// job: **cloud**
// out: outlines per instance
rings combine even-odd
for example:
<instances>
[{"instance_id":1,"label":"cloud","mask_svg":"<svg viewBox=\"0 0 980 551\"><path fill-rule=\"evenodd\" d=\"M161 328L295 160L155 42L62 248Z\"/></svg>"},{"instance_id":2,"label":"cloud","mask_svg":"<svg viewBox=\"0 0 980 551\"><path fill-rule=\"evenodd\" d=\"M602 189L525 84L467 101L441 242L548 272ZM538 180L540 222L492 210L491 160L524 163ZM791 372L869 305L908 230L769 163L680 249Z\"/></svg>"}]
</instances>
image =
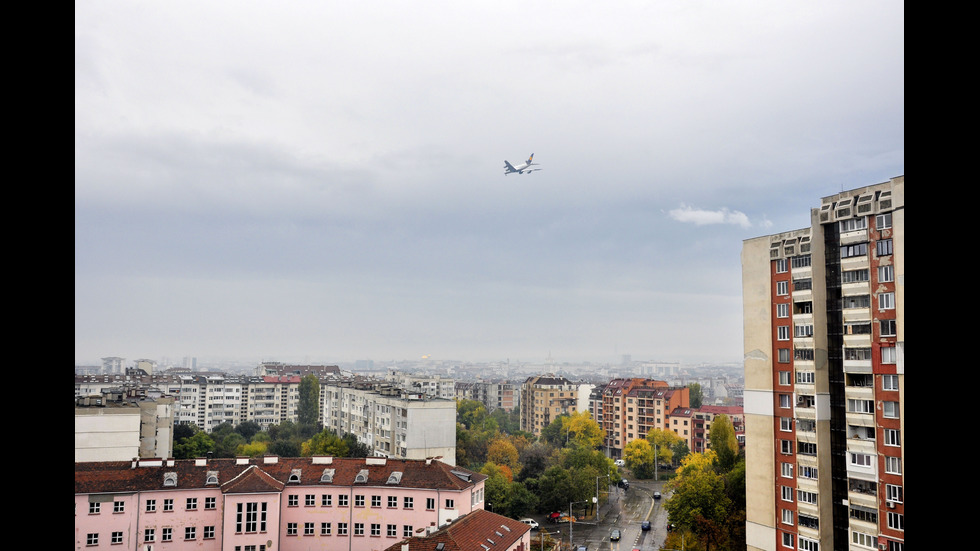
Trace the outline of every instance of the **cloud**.
<instances>
[{"instance_id":1,"label":"cloud","mask_svg":"<svg viewBox=\"0 0 980 551\"><path fill-rule=\"evenodd\" d=\"M699 226L704 225L723 224L736 225L746 229L752 226L747 216L743 213L739 211L733 211L726 208L712 211L694 208L683 204L678 208L672 209L669 213L670 217L678 222L693 223Z\"/></svg>"}]
</instances>

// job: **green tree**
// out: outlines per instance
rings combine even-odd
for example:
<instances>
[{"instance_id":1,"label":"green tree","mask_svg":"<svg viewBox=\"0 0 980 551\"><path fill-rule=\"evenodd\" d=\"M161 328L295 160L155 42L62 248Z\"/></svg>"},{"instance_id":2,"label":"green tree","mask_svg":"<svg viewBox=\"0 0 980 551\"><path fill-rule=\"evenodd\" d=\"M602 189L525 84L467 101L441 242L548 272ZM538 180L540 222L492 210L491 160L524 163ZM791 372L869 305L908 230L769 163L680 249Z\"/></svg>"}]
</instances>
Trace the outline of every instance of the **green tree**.
<instances>
[{"instance_id":1,"label":"green tree","mask_svg":"<svg viewBox=\"0 0 980 551\"><path fill-rule=\"evenodd\" d=\"M690 454L678 470L677 475L667 486L672 493L671 498L664 505L668 513L670 522L694 533L706 548L717 547L727 540L728 527L727 525L732 503L727 494L724 477L716 472L714 466L717 459L713 451L709 451L703 454Z\"/></svg>"},{"instance_id":2,"label":"green tree","mask_svg":"<svg viewBox=\"0 0 980 551\"><path fill-rule=\"evenodd\" d=\"M674 451L676 444L685 442L682 438L672 431L663 429L651 429L646 437L653 447L656 455L656 461L659 463L672 463L674 456Z\"/></svg>"},{"instance_id":3,"label":"green tree","mask_svg":"<svg viewBox=\"0 0 980 551\"><path fill-rule=\"evenodd\" d=\"M720 472L727 472L733 468L738 458L739 450L738 442L731 421L727 415L718 415L712 421L709 433L710 448L717 454Z\"/></svg>"},{"instance_id":4,"label":"green tree","mask_svg":"<svg viewBox=\"0 0 980 551\"><path fill-rule=\"evenodd\" d=\"M176 459L192 459L206 456L209 452L213 452L215 445L214 441L208 434L198 429L192 436L185 438L178 443L175 442L174 449L174 455Z\"/></svg>"},{"instance_id":5,"label":"green tree","mask_svg":"<svg viewBox=\"0 0 980 551\"><path fill-rule=\"evenodd\" d=\"M329 429L324 429L302 444L301 448L301 452L304 457L309 457L315 455L321 455L339 457L347 457L350 449L347 443L333 431Z\"/></svg>"},{"instance_id":6,"label":"green tree","mask_svg":"<svg viewBox=\"0 0 980 551\"><path fill-rule=\"evenodd\" d=\"M309 374L300 381L299 388L299 402L297 408L297 415L298 423L302 426L319 426L319 401L320 383L318 378L314 374Z\"/></svg>"},{"instance_id":7,"label":"green tree","mask_svg":"<svg viewBox=\"0 0 980 551\"><path fill-rule=\"evenodd\" d=\"M688 385L690 397L689 400L691 408L695 409L700 408L703 404L703 394L701 386L699 383L691 383Z\"/></svg>"},{"instance_id":8,"label":"green tree","mask_svg":"<svg viewBox=\"0 0 980 551\"><path fill-rule=\"evenodd\" d=\"M633 472L635 477L642 479L651 478L654 473L654 461L656 460L653 447L647 439L637 439L628 443L624 449L623 454L623 458L628 468Z\"/></svg>"},{"instance_id":9,"label":"green tree","mask_svg":"<svg viewBox=\"0 0 980 551\"><path fill-rule=\"evenodd\" d=\"M237 425L235 429L245 440L250 442L255 435L262 431L261 427L258 423L251 421L246 421Z\"/></svg>"}]
</instances>

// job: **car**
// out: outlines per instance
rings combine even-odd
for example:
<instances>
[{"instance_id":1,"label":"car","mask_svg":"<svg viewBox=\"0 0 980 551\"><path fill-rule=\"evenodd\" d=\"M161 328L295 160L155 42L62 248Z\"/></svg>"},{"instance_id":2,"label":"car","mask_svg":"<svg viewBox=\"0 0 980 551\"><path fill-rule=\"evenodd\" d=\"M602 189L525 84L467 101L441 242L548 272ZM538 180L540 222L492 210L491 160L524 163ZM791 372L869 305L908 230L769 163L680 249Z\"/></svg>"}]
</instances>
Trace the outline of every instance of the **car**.
<instances>
[{"instance_id":1,"label":"car","mask_svg":"<svg viewBox=\"0 0 980 551\"><path fill-rule=\"evenodd\" d=\"M577 522L577 518L571 515L561 515L557 521L559 523Z\"/></svg>"},{"instance_id":2,"label":"car","mask_svg":"<svg viewBox=\"0 0 980 551\"><path fill-rule=\"evenodd\" d=\"M616 466L620 467L625 466L625 461L621 459L618 459L614 462Z\"/></svg>"},{"instance_id":3,"label":"car","mask_svg":"<svg viewBox=\"0 0 980 551\"><path fill-rule=\"evenodd\" d=\"M626 479L622 479L618 482L618 486L621 488L628 489L629 485L629 481Z\"/></svg>"},{"instance_id":4,"label":"car","mask_svg":"<svg viewBox=\"0 0 980 551\"><path fill-rule=\"evenodd\" d=\"M554 512L550 514L549 514L548 518L549 522L557 523L562 516L562 513L558 512Z\"/></svg>"},{"instance_id":5,"label":"car","mask_svg":"<svg viewBox=\"0 0 980 551\"><path fill-rule=\"evenodd\" d=\"M532 530L535 530L539 529L539 523L533 519L529 518L524 518L519 521L531 527Z\"/></svg>"},{"instance_id":6,"label":"car","mask_svg":"<svg viewBox=\"0 0 980 551\"><path fill-rule=\"evenodd\" d=\"M669 523L666 525L666 530L669 532L673 531L676 525Z\"/></svg>"},{"instance_id":7,"label":"car","mask_svg":"<svg viewBox=\"0 0 980 551\"><path fill-rule=\"evenodd\" d=\"M645 531L649 531L651 529L651 525L650 521L645 521L641 522L641 530Z\"/></svg>"},{"instance_id":8,"label":"car","mask_svg":"<svg viewBox=\"0 0 980 551\"><path fill-rule=\"evenodd\" d=\"M613 529L610 535L610 541L619 541L621 538L621 533L619 529Z\"/></svg>"},{"instance_id":9,"label":"car","mask_svg":"<svg viewBox=\"0 0 980 551\"><path fill-rule=\"evenodd\" d=\"M653 499L657 500L661 499L662 496L660 492L659 491L655 491L653 495Z\"/></svg>"},{"instance_id":10,"label":"car","mask_svg":"<svg viewBox=\"0 0 980 551\"><path fill-rule=\"evenodd\" d=\"M576 547L576 551L588 551L587 547L583 545L581 545Z\"/></svg>"}]
</instances>

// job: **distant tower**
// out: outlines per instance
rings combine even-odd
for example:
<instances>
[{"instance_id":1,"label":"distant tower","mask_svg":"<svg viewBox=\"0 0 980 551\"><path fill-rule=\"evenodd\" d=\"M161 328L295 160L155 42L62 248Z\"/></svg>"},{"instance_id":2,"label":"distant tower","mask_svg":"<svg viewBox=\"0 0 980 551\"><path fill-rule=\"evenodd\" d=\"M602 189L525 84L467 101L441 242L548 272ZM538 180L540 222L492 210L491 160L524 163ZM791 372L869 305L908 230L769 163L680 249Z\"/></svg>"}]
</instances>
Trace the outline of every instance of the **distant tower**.
<instances>
[{"instance_id":1,"label":"distant tower","mask_svg":"<svg viewBox=\"0 0 980 551\"><path fill-rule=\"evenodd\" d=\"M108 374L122 374L124 371L125 358L117 357L102 357L103 367L103 373Z\"/></svg>"}]
</instances>

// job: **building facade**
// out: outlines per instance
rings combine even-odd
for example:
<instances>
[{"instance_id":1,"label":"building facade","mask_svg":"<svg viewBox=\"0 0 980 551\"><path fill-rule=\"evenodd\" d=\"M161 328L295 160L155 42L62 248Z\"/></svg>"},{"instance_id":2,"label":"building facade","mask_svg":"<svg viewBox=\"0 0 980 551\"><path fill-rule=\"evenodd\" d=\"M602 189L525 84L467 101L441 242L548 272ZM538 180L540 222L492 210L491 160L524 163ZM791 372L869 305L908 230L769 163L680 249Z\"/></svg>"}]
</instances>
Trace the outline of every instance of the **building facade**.
<instances>
[{"instance_id":1,"label":"building facade","mask_svg":"<svg viewBox=\"0 0 980 551\"><path fill-rule=\"evenodd\" d=\"M376 458L281 458L269 456L257 458L75 463L75 550L128 549L143 551L186 550L231 551L297 551L311 549L343 549L353 551L381 551L400 541L434 532L459 517L483 509L485 475L434 461L411 461Z\"/></svg>"},{"instance_id":2,"label":"building facade","mask_svg":"<svg viewBox=\"0 0 980 551\"><path fill-rule=\"evenodd\" d=\"M570 415L578 412L578 385L561 376L545 375L529 377L522 385L520 399L520 420L521 430L532 433L537 437L541 435L541 431L560 415Z\"/></svg>"},{"instance_id":3,"label":"building facade","mask_svg":"<svg viewBox=\"0 0 980 551\"><path fill-rule=\"evenodd\" d=\"M805 549L811 551L846 549L904 551L904 179L901 175L886 182L822 198L820 206L811 210L811 227L745 240L742 251L745 367L745 410L747 483L753 490L747 497L747 543L750 550Z\"/></svg>"}]
</instances>

